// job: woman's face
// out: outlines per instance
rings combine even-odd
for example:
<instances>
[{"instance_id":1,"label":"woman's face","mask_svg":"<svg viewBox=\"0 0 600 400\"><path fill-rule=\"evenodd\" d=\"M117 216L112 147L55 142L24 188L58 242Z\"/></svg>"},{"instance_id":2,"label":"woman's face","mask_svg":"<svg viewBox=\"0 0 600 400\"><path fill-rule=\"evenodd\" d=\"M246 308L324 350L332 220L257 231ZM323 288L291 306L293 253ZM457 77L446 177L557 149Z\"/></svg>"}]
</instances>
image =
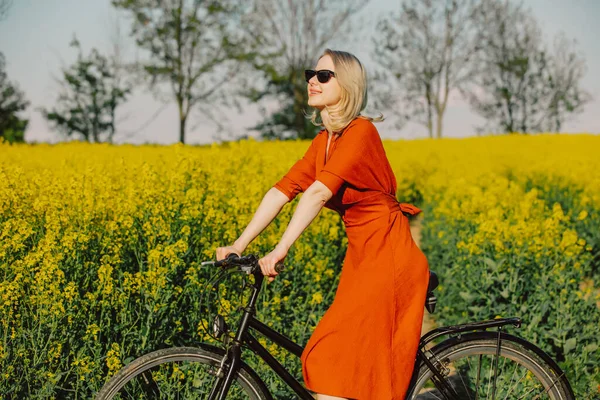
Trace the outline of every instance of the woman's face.
<instances>
[{"instance_id":1,"label":"woman's face","mask_svg":"<svg viewBox=\"0 0 600 400\"><path fill-rule=\"evenodd\" d=\"M338 103L341 98L341 88L337 79L337 77L330 77L329 81L325 83L319 82L316 75L310 79L307 85L308 95L308 105L321 110L326 106L332 106ZM335 72L335 68L332 59L328 54L320 58L315 68L315 71L324 70L329 70Z\"/></svg>"}]
</instances>

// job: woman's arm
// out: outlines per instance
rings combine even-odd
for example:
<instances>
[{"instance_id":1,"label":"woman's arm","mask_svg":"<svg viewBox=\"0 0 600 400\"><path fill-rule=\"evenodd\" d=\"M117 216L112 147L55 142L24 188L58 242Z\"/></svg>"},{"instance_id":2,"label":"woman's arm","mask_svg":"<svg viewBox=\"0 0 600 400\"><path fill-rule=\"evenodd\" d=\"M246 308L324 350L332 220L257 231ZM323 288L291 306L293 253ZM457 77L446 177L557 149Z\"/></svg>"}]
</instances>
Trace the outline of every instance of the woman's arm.
<instances>
[{"instance_id":1,"label":"woman's arm","mask_svg":"<svg viewBox=\"0 0 600 400\"><path fill-rule=\"evenodd\" d=\"M288 197L276 188L271 188L264 196L252 219L238 239L233 244L243 252L252 241L270 224L279 213L285 204L289 201Z\"/></svg>"},{"instance_id":2,"label":"woman's arm","mask_svg":"<svg viewBox=\"0 0 600 400\"><path fill-rule=\"evenodd\" d=\"M278 246L283 248L287 252L302 233L310 224L318 214L325 204L332 196L332 192L325 185L316 180L306 191L301 198L289 224L280 241Z\"/></svg>"},{"instance_id":3,"label":"woman's arm","mask_svg":"<svg viewBox=\"0 0 600 400\"><path fill-rule=\"evenodd\" d=\"M220 247L216 249L216 256L217 260L223 259L231 252L241 255L247 247L273 220L279 213L285 204L289 202L289 198L278 189L272 187L264 196L252 219L239 238L235 241L233 245L224 247Z\"/></svg>"},{"instance_id":4,"label":"woman's arm","mask_svg":"<svg viewBox=\"0 0 600 400\"><path fill-rule=\"evenodd\" d=\"M300 200L291 220L279 243L273 251L259 260L259 264L264 275L270 276L269 281L273 280L273 276L278 275L274 268L276 263L285 258L289 249L318 214L328 200L332 197L332 193L329 188L319 181L315 181L304 193Z\"/></svg>"}]
</instances>

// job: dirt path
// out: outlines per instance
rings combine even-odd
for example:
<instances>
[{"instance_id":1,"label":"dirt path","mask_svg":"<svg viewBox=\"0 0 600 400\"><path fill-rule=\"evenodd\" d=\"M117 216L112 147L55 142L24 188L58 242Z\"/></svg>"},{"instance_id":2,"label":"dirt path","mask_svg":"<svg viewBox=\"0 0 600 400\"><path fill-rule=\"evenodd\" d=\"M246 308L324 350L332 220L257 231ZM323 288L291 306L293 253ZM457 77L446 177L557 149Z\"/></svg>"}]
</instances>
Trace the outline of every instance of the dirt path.
<instances>
[{"instance_id":1,"label":"dirt path","mask_svg":"<svg viewBox=\"0 0 600 400\"><path fill-rule=\"evenodd\" d=\"M411 220L411 226L410 224L411 233L418 247L420 248L421 233L422 227L422 216L418 216ZM422 329L422 334L427 332L435 328L436 326L435 322L430 314L426 311L425 311Z\"/></svg>"}]
</instances>

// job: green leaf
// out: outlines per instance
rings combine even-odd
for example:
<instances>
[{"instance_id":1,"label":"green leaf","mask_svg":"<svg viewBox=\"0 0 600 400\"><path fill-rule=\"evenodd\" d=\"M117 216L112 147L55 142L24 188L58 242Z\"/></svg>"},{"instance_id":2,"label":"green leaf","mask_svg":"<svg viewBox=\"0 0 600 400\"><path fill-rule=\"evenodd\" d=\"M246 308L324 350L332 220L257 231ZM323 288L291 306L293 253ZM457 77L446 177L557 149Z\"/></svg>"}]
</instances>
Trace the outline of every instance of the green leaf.
<instances>
[{"instance_id":1,"label":"green leaf","mask_svg":"<svg viewBox=\"0 0 600 400\"><path fill-rule=\"evenodd\" d=\"M576 347L577 339L575 338L571 338L566 341L563 348L565 353L566 354L567 354Z\"/></svg>"},{"instance_id":2,"label":"green leaf","mask_svg":"<svg viewBox=\"0 0 600 400\"><path fill-rule=\"evenodd\" d=\"M541 321L541 316L537 315L535 315L531 320L531 321L528 325L531 327L537 327Z\"/></svg>"},{"instance_id":3,"label":"green leaf","mask_svg":"<svg viewBox=\"0 0 600 400\"><path fill-rule=\"evenodd\" d=\"M527 312L528 308L529 308L527 304L525 303L523 303L520 308L521 313L523 313Z\"/></svg>"},{"instance_id":4,"label":"green leaf","mask_svg":"<svg viewBox=\"0 0 600 400\"><path fill-rule=\"evenodd\" d=\"M128 357L127 357L123 360L123 364L126 365L132 362L135 358L136 357L130 356Z\"/></svg>"},{"instance_id":5,"label":"green leaf","mask_svg":"<svg viewBox=\"0 0 600 400\"><path fill-rule=\"evenodd\" d=\"M598 344L596 343L591 343L583 348L584 351L590 353L594 353L598 348Z\"/></svg>"},{"instance_id":6,"label":"green leaf","mask_svg":"<svg viewBox=\"0 0 600 400\"><path fill-rule=\"evenodd\" d=\"M488 257L483 257L483 260L486 265L492 269L496 269L497 267L497 263L492 259Z\"/></svg>"},{"instance_id":7,"label":"green leaf","mask_svg":"<svg viewBox=\"0 0 600 400\"><path fill-rule=\"evenodd\" d=\"M475 296L472 294L468 292L464 292L464 291L459 293L460 297L464 300L470 302L473 300L474 300Z\"/></svg>"},{"instance_id":8,"label":"green leaf","mask_svg":"<svg viewBox=\"0 0 600 400\"><path fill-rule=\"evenodd\" d=\"M473 314L477 315L481 312L482 312L484 308L480 306L469 306L468 308Z\"/></svg>"}]
</instances>

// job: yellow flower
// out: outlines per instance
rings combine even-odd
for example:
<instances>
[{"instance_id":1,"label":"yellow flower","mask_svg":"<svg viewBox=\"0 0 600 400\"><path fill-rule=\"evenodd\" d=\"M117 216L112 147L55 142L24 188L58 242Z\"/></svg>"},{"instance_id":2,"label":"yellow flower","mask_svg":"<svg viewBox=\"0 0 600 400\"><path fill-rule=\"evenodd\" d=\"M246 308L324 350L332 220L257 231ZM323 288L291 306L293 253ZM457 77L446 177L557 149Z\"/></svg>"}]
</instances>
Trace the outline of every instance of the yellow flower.
<instances>
[{"instance_id":1,"label":"yellow flower","mask_svg":"<svg viewBox=\"0 0 600 400\"><path fill-rule=\"evenodd\" d=\"M120 348L118 344L114 343L111 344L111 348L108 352L106 358L106 364L108 368L110 376L112 375L120 369L122 368L121 355Z\"/></svg>"},{"instance_id":2,"label":"yellow flower","mask_svg":"<svg viewBox=\"0 0 600 400\"><path fill-rule=\"evenodd\" d=\"M322 293L321 292L317 292L312 295L310 303L313 305L322 303L323 299Z\"/></svg>"}]
</instances>

